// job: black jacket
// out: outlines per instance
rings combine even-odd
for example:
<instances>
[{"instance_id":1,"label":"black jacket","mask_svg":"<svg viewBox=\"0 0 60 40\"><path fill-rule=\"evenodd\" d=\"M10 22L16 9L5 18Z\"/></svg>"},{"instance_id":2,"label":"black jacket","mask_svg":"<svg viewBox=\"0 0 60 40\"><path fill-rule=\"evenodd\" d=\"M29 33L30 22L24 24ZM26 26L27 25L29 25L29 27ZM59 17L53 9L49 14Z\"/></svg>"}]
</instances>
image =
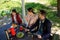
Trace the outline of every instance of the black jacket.
<instances>
[{"instance_id":1,"label":"black jacket","mask_svg":"<svg viewBox=\"0 0 60 40\"><path fill-rule=\"evenodd\" d=\"M40 29L42 28L42 30L43 30L41 35L42 35L43 38L46 38L50 36L52 23L46 18L44 22L42 23L41 24L41 25L40 24L38 25L36 26L40 26L39 25L41 26L38 28L38 31L42 31ZM38 18L38 22L40 21ZM39 23L37 23L35 23L37 24Z\"/></svg>"},{"instance_id":2,"label":"black jacket","mask_svg":"<svg viewBox=\"0 0 60 40\"><path fill-rule=\"evenodd\" d=\"M42 31L39 29L42 28L43 29L42 34L41 34L43 38L46 38L50 36L52 23L50 22L51 21L46 18L43 24L42 22L41 25L39 24L40 19L37 20L35 24L31 26L30 30L35 29L33 28L37 27L37 29L33 31L30 31L33 33L38 31ZM40 25L40 27L38 26Z\"/></svg>"}]
</instances>

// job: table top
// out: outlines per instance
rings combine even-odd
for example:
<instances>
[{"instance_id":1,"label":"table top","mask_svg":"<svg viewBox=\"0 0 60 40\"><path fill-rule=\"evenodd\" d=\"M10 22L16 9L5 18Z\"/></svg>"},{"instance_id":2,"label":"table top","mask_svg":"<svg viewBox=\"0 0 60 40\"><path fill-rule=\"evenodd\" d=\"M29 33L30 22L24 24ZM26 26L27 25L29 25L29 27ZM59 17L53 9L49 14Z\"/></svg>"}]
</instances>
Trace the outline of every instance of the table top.
<instances>
[{"instance_id":1,"label":"table top","mask_svg":"<svg viewBox=\"0 0 60 40\"><path fill-rule=\"evenodd\" d=\"M28 34L24 32L24 37L22 38L17 38L16 36L11 38L13 39L11 40L34 40L32 39L37 40L39 39L36 37L32 37L33 35Z\"/></svg>"},{"instance_id":2,"label":"table top","mask_svg":"<svg viewBox=\"0 0 60 40\"><path fill-rule=\"evenodd\" d=\"M24 33L24 37L19 39L20 38L14 37L13 36L12 40L33 40L33 39L32 35L25 33L27 32L22 31L20 31ZM16 32L21 32L18 30L20 26L18 28L14 28L17 29ZM36 37L34 37L34 40L38 40L38 38Z\"/></svg>"}]
</instances>

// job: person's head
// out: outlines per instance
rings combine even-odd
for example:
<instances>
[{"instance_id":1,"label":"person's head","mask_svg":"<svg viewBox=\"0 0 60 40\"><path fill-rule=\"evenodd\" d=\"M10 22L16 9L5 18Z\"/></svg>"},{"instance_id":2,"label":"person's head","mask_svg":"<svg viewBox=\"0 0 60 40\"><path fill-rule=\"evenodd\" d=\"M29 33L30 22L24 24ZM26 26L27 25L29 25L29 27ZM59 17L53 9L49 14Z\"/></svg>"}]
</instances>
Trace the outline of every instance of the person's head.
<instances>
[{"instance_id":1,"label":"person's head","mask_svg":"<svg viewBox=\"0 0 60 40\"><path fill-rule=\"evenodd\" d=\"M16 15L17 13L15 9L12 10L12 15Z\"/></svg>"},{"instance_id":2,"label":"person's head","mask_svg":"<svg viewBox=\"0 0 60 40\"><path fill-rule=\"evenodd\" d=\"M39 12L39 16L40 20L44 20L46 17L46 12L44 10L40 10Z\"/></svg>"},{"instance_id":3,"label":"person's head","mask_svg":"<svg viewBox=\"0 0 60 40\"><path fill-rule=\"evenodd\" d=\"M33 12L33 8L28 8L28 10L27 8L28 12Z\"/></svg>"}]
</instances>

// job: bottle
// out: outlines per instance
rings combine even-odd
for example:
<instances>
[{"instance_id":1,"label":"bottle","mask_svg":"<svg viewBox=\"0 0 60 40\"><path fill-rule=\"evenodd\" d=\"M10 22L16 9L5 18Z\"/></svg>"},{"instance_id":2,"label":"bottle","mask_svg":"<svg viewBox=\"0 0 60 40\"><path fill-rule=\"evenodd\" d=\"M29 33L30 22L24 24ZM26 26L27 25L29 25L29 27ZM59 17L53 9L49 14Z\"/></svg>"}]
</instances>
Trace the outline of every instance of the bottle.
<instances>
[{"instance_id":1,"label":"bottle","mask_svg":"<svg viewBox=\"0 0 60 40\"><path fill-rule=\"evenodd\" d=\"M10 30L11 35L13 36L17 35L16 34L14 27L11 27Z\"/></svg>"}]
</instances>

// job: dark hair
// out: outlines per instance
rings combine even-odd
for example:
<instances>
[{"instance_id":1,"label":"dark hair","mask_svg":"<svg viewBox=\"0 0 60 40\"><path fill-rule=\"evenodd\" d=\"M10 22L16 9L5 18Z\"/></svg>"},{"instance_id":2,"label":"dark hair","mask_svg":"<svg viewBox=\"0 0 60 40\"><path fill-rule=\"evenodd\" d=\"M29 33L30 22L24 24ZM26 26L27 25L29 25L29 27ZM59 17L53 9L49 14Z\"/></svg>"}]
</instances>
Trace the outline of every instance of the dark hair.
<instances>
[{"instance_id":1,"label":"dark hair","mask_svg":"<svg viewBox=\"0 0 60 40\"><path fill-rule=\"evenodd\" d=\"M14 9L11 11L17 13L16 9Z\"/></svg>"},{"instance_id":2,"label":"dark hair","mask_svg":"<svg viewBox=\"0 0 60 40\"><path fill-rule=\"evenodd\" d=\"M40 10L40 14L45 15L46 15L46 11L44 10Z\"/></svg>"},{"instance_id":3,"label":"dark hair","mask_svg":"<svg viewBox=\"0 0 60 40\"><path fill-rule=\"evenodd\" d=\"M13 9L12 12L16 12L14 13L19 14L16 10L17 9Z\"/></svg>"},{"instance_id":4,"label":"dark hair","mask_svg":"<svg viewBox=\"0 0 60 40\"><path fill-rule=\"evenodd\" d=\"M34 15L35 13L33 10L33 8L29 8L27 9L30 13L31 11Z\"/></svg>"},{"instance_id":5,"label":"dark hair","mask_svg":"<svg viewBox=\"0 0 60 40\"><path fill-rule=\"evenodd\" d=\"M31 11L33 12L33 8L29 8L26 10Z\"/></svg>"}]
</instances>

